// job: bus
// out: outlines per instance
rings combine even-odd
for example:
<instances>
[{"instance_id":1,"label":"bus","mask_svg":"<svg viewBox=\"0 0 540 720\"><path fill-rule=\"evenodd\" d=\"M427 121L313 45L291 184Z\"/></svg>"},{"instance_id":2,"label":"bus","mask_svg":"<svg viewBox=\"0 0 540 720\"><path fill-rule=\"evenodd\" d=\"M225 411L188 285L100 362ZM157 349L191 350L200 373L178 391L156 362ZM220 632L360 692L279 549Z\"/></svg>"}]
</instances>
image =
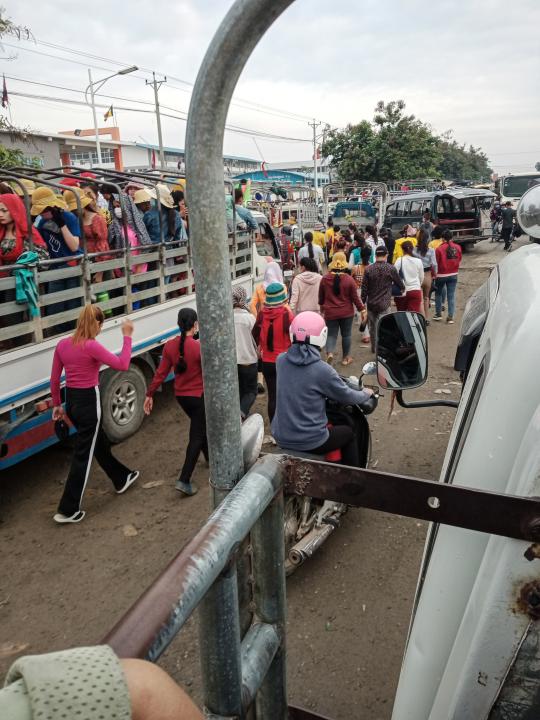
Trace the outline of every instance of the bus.
<instances>
[{"instance_id":1,"label":"bus","mask_svg":"<svg viewBox=\"0 0 540 720\"><path fill-rule=\"evenodd\" d=\"M540 183L540 172L534 173L508 175L499 177L495 182L495 191L500 197L501 203L512 202L513 206L517 206L518 201L526 191L536 184Z\"/></svg>"}]
</instances>

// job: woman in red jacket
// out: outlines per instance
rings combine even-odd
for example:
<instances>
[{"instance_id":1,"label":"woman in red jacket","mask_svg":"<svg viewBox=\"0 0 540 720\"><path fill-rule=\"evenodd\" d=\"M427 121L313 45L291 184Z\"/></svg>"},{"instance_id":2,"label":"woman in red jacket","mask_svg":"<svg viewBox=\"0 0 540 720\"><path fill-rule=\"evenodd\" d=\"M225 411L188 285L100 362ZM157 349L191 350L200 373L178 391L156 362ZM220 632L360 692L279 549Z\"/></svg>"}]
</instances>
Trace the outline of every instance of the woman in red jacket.
<instances>
[{"instance_id":1,"label":"woman in red jacket","mask_svg":"<svg viewBox=\"0 0 540 720\"><path fill-rule=\"evenodd\" d=\"M365 309L358 295L356 283L349 273L348 263L344 252L336 252L329 267L329 272L323 276L319 288L319 304L328 328L328 336L326 344L327 362L332 364L339 331L341 331L343 356L342 365L346 366L354 362L351 356L352 330L355 306L361 313L364 319Z\"/></svg>"},{"instance_id":2,"label":"woman in red jacket","mask_svg":"<svg viewBox=\"0 0 540 720\"><path fill-rule=\"evenodd\" d=\"M191 482L191 477L201 451L208 462L208 447L207 443L203 380L202 374L200 344L197 338L198 332L198 324L197 313L191 308L182 308L178 314L178 324L181 334L165 343L160 364L147 391L144 407L145 414L149 415L152 411L154 394L164 381L172 369L174 369L174 390L177 401L190 420L189 440L181 473L175 484L177 490L188 496L194 495L198 490Z\"/></svg>"},{"instance_id":3,"label":"woman in red jacket","mask_svg":"<svg viewBox=\"0 0 540 720\"><path fill-rule=\"evenodd\" d=\"M30 250L30 245L28 235L28 220L25 205L17 194L0 194L0 266L15 264L19 256L24 252ZM31 227L31 233L34 251L38 254L39 259L44 260L49 258L46 244L36 228ZM6 274L0 273L0 278Z\"/></svg>"},{"instance_id":4,"label":"woman in red jacket","mask_svg":"<svg viewBox=\"0 0 540 720\"><path fill-rule=\"evenodd\" d=\"M290 309L285 306L287 302L287 294L285 286L281 283L275 282L267 286L264 309L258 313L256 322L253 328L252 333L260 353L262 361L262 370L268 392L268 413L270 424L275 414L276 398L276 360L279 354L286 351L290 345L289 327L294 317Z\"/></svg>"}]
</instances>

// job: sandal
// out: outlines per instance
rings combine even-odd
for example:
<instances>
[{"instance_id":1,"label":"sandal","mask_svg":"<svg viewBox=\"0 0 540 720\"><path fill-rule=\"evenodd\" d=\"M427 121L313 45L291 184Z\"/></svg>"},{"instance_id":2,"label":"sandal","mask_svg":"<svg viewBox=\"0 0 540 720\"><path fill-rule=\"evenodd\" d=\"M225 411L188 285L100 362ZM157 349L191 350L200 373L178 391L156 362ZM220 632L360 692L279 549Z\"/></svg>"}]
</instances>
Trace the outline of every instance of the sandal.
<instances>
[{"instance_id":1,"label":"sandal","mask_svg":"<svg viewBox=\"0 0 540 720\"><path fill-rule=\"evenodd\" d=\"M343 359L341 364L344 366L347 366L353 363L353 358L349 356L347 356L347 357Z\"/></svg>"},{"instance_id":2,"label":"sandal","mask_svg":"<svg viewBox=\"0 0 540 720\"><path fill-rule=\"evenodd\" d=\"M327 355L326 362L330 365L332 365L334 360L334 357L332 353L330 353Z\"/></svg>"}]
</instances>

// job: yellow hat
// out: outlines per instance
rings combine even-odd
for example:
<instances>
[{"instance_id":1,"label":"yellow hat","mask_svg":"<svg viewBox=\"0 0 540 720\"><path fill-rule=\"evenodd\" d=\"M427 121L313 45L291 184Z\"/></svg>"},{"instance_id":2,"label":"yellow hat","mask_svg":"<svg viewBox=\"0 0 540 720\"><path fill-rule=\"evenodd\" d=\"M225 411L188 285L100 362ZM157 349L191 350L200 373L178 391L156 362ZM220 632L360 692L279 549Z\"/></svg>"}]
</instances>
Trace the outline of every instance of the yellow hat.
<instances>
[{"instance_id":1,"label":"yellow hat","mask_svg":"<svg viewBox=\"0 0 540 720\"><path fill-rule=\"evenodd\" d=\"M336 270L336 271L348 269L348 264L345 253L341 252L336 252L333 256L331 264L329 266L330 271Z\"/></svg>"},{"instance_id":2,"label":"yellow hat","mask_svg":"<svg viewBox=\"0 0 540 720\"><path fill-rule=\"evenodd\" d=\"M43 186L38 188L33 192L32 197L31 215L34 216L40 215L47 207L58 207L65 210L67 207L63 198L53 192L51 188Z\"/></svg>"},{"instance_id":3,"label":"yellow hat","mask_svg":"<svg viewBox=\"0 0 540 720\"><path fill-rule=\"evenodd\" d=\"M156 195L155 191L148 188L143 188L136 191L133 197L133 200L136 205L146 202L150 202L152 199L156 199Z\"/></svg>"},{"instance_id":4,"label":"yellow hat","mask_svg":"<svg viewBox=\"0 0 540 720\"><path fill-rule=\"evenodd\" d=\"M33 180L25 179L19 179L18 183L14 182L10 185L14 188L15 193L21 197L24 195L23 191L19 184L23 185L27 193L31 196L36 188L35 182Z\"/></svg>"},{"instance_id":5,"label":"yellow hat","mask_svg":"<svg viewBox=\"0 0 540 720\"><path fill-rule=\"evenodd\" d=\"M180 179L180 177L172 187L171 186L171 191L175 191L176 190L181 191L185 193L186 185L186 180L184 179Z\"/></svg>"},{"instance_id":6,"label":"yellow hat","mask_svg":"<svg viewBox=\"0 0 540 720\"><path fill-rule=\"evenodd\" d=\"M69 190L63 191L63 197L67 205L67 209L72 212L78 210L78 206L76 196L78 196L80 203L81 209L86 207L93 202L93 199L88 195L84 193L78 187L74 187Z\"/></svg>"},{"instance_id":7,"label":"yellow hat","mask_svg":"<svg viewBox=\"0 0 540 720\"><path fill-rule=\"evenodd\" d=\"M174 201L171 193L169 189L166 184L161 183L157 183L156 188L159 194L159 200L163 206L170 209L174 207Z\"/></svg>"}]
</instances>

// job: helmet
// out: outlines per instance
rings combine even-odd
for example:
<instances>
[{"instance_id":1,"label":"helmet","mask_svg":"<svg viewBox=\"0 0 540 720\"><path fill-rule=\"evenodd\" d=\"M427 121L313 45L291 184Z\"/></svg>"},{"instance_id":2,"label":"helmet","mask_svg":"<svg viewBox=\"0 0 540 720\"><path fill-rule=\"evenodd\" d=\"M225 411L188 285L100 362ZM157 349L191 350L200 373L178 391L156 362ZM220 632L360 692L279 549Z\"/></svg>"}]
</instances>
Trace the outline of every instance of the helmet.
<instances>
[{"instance_id":1,"label":"helmet","mask_svg":"<svg viewBox=\"0 0 540 720\"><path fill-rule=\"evenodd\" d=\"M290 326L290 337L292 343L300 343L309 344L321 348L325 346L328 334L328 330L324 320L318 313L311 311L306 311L300 313L295 317Z\"/></svg>"}]
</instances>

